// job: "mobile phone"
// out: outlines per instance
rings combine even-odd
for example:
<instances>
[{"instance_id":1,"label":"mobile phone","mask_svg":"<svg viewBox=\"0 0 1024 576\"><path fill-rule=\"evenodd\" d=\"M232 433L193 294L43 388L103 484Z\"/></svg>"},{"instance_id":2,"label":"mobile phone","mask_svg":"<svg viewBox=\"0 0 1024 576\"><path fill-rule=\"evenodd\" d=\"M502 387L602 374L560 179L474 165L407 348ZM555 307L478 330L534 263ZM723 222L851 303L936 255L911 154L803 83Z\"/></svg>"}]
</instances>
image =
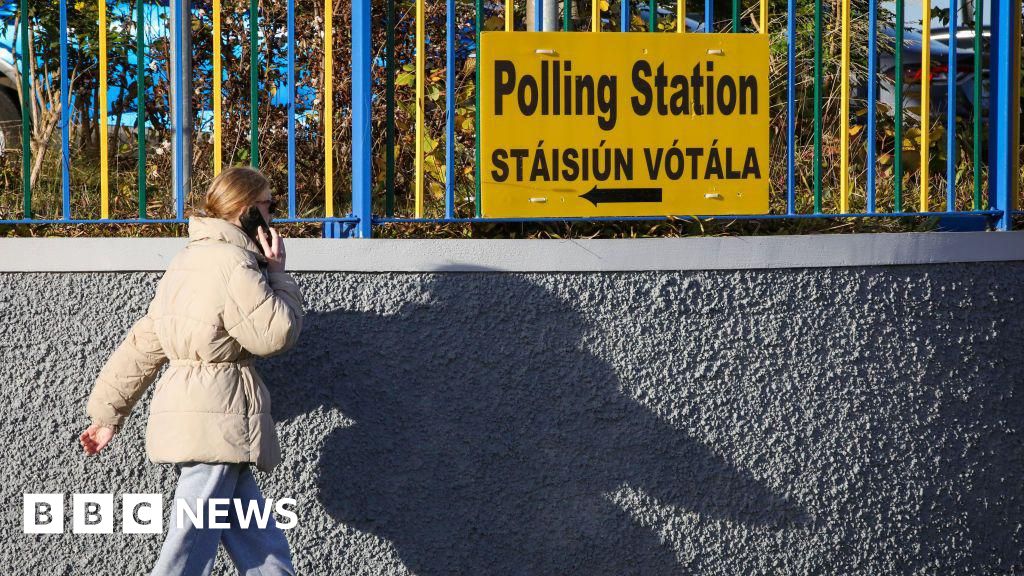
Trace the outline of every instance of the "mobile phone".
<instances>
[{"instance_id":1,"label":"mobile phone","mask_svg":"<svg viewBox=\"0 0 1024 576\"><path fill-rule=\"evenodd\" d=\"M240 216L239 221L244 232L255 242L261 253L265 253L259 239L257 230L262 227L266 238L269 243L271 236L269 227L258 208L254 205Z\"/></svg>"}]
</instances>

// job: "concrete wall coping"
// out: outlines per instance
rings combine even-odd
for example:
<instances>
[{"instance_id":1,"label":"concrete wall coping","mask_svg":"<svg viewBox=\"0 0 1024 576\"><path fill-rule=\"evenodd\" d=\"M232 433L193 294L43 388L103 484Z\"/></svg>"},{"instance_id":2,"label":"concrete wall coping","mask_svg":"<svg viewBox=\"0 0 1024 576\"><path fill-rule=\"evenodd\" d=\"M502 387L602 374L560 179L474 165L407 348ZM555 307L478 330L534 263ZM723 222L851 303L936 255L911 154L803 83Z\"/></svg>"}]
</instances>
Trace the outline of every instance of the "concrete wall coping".
<instances>
[{"instance_id":1,"label":"concrete wall coping","mask_svg":"<svg viewBox=\"0 0 1024 576\"><path fill-rule=\"evenodd\" d=\"M562 272L670 270L723 270L907 265L962 262L1024 261L1024 232L929 232L915 233L734 237L564 240L447 239L287 239L289 271L412 272L449 271ZM63 272L164 271L172 257L188 242L185 238L4 238L0 240L0 272Z\"/></svg>"}]
</instances>

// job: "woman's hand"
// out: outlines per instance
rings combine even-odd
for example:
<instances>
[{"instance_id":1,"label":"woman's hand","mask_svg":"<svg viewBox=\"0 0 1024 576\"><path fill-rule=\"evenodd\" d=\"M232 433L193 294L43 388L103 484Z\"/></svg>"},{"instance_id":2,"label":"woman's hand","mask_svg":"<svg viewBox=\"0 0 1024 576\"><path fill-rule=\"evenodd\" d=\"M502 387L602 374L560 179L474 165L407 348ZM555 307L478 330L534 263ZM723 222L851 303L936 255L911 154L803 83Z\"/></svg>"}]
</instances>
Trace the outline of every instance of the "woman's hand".
<instances>
[{"instance_id":1,"label":"woman's hand","mask_svg":"<svg viewBox=\"0 0 1024 576\"><path fill-rule=\"evenodd\" d=\"M113 429L96 424L92 424L81 434L79 438L86 454L93 455L99 453L110 441L115 433Z\"/></svg>"},{"instance_id":2,"label":"woman's hand","mask_svg":"<svg viewBox=\"0 0 1024 576\"><path fill-rule=\"evenodd\" d=\"M285 269L285 261L286 257L283 239L273 227L269 228L272 238L268 240L262 227L257 229L258 238L263 248L264 254L268 261L268 272L283 272Z\"/></svg>"}]
</instances>

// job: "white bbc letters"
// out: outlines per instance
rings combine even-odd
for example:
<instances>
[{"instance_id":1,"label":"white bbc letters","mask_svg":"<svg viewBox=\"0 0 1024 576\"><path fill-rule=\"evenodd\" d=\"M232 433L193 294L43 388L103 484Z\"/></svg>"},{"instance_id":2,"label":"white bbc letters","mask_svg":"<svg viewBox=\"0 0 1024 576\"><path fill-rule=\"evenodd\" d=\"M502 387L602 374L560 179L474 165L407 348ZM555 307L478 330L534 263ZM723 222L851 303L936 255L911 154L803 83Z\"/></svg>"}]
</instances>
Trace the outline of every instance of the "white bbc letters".
<instances>
[{"instance_id":1,"label":"white bbc letters","mask_svg":"<svg viewBox=\"0 0 1024 576\"><path fill-rule=\"evenodd\" d=\"M112 494L95 494L73 494L73 532L78 533L85 533L94 534L103 533L108 534L113 532L113 519L114 511Z\"/></svg>"},{"instance_id":2,"label":"white bbc letters","mask_svg":"<svg viewBox=\"0 0 1024 576\"><path fill-rule=\"evenodd\" d=\"M171 519L180 529L188 523L197 528L226 529L232 527L234 517L242 529L256 528L264 530L273 517L272 510L286 520L275 524L284 530L297 527L298 517L293 508L297 502L293 498L276 500L269 498L262 503L225 498L211 498L205 501L198 499L190 503L180 499L173 500ZM72 493L72 531L77 534L110 534L114 532L114 494L94 493ZM163 494L128 493L121 496L121 531L126 534L163 534ZM64 494L40 493L24 493L23 498L23 532L34 534L60 534L64 532Z\"/></svg>"},{"instance_id":3,"label":"white bbc letters","mask_svg":"<svg viewBox=\"0 0 1024 576\"><path fill-rule=\"evenodd\" d=\"M163 533L162 524L163 516L162 509L163 499L161 494L124 494L122 501L122 532L129 534L159 534Z\"/></svg>"},{"instance_id":4,"label":"white bbc letters","mask_svg":"<svg viewBox=\"0 0 1024 576\"><path fill-rule=\"evenodd\" d=\"M202 528L204 524L203 519L203 504L201 500L197 499L194 507L183 499L176 499L174 503L176 525L179 529L185 526L185 515L189 517L193 527L198 528Z\"/></svg>"},{"instance_id":5,"label":"white bbc letters","mask_svg":"<svg viewBox=\"0 0 1024 576\"><path fill-rule=\"evenodd\" d=\"M64 494L33 494L25 493L23 497L23 533L44 534L59 534L64 532L64 508L63 504Z\"/></svg>"},{"instance_id":6,"label":"white bbc letters","mask_svg":"<svg viewBox=\"0 0 1024 576\"><path fill-rule=\"evenodd\" d=\"M208 527L216 529L225 529L230 528L229 522L220 520L220 518L227 518L229 514L230 510L231 499L225 498L211 498L207 500L209 508L208 515Z\"/></svg>"},{"instance_id":7,"label":"white bbc letters","mask_svg":"<svg viewBox=\"0 0 1024 576\"><path fill-rule=\"evenodd\" d=\"M280 515L288 519L286 522L278 522L277 526L282 529L291 529L297 526L298 522L297 514L293 511L285 508L285 505L295 506L297 504L295 499L291 498L281 498L275 504L275 511Z\"/></svg>"}]
</instances>

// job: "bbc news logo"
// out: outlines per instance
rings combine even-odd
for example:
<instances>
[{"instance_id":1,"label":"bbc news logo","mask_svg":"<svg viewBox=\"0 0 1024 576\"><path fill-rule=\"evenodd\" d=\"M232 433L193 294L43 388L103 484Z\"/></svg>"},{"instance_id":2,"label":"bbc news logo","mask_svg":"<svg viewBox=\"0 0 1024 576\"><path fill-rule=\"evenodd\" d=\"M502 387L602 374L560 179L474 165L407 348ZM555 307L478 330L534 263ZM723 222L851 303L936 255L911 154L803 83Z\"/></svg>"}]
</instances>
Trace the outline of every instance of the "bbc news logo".
<instances>
[{"instance_id":1,"label":"bbc news logo","mask_svg":"<svg viewBox=\"0 0 1024 576\"><path fill-rule=\"evenodd\" d=\"M273 512L282 519L275 518L276 525L283 530L297 527L298 518L294 510L296 502L293 498L266 499L261 507L257 501L225 498L211 498L206 500L197 499L191 503L177 498L171 520L179 530L189 523L196 528L230 528L229 518L233 510L241 529L267 528ZM114 495L107 493L72 494L72 532L78 534L109 534L114 532ZM123 494L121 498L121 532L127 534L163 534L163 494ZM26 494L23 506L23 532L34 534L59 534L65 531L64 494Z\"/></svg>"}]
</instances>

